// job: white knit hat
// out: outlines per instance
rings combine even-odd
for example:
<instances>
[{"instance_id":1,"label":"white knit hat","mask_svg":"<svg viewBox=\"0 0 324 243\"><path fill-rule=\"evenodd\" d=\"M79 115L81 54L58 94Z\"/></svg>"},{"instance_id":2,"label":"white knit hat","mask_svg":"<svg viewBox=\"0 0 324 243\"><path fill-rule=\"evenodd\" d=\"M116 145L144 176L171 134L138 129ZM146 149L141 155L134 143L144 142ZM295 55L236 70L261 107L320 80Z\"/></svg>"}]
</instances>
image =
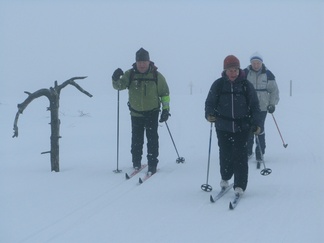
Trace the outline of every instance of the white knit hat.
<instances>
[{"instance_id":1,"label":"white knit hat","mask_svg":"<svg viewBox=\"0 0 324 243\"><path fill-rule=\"evenodd\" d=\"M256 52L252 54L250 58L250 62L252 62L254 60L258 60L262 62L263 62L263 58L261 54L258 52Z\"/></svg>"}]
</instances>

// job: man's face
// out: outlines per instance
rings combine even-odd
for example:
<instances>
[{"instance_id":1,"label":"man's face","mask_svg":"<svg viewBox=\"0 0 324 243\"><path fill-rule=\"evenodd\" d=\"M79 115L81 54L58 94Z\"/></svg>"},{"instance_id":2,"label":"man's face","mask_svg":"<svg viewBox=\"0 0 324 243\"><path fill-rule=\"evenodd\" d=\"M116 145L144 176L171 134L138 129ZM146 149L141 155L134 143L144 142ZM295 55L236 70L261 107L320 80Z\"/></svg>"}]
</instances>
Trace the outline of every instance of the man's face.
<instances>
[{"instance_id":1,"label":"man's face","mask_svg":"<svg viewBox=\"0 0 324 243\"><path fill-rule=\"evenodd\" d=\"M262 62L259 60L252 60L251 63L252 69L255 71L259 71L260 70L262 66Z\"/></svg>"},{"instance_id":2,"label":"man's face","mask_svg":"<svg viewBox=\"0 0 324 243\"><path fill-rule=\"evenodd\" d=\"M147 71L149 67L150 62L148 61L137 61L136 64L137 69L140 73L144 73L147 72Z\"/></svg>"}]
</instances>

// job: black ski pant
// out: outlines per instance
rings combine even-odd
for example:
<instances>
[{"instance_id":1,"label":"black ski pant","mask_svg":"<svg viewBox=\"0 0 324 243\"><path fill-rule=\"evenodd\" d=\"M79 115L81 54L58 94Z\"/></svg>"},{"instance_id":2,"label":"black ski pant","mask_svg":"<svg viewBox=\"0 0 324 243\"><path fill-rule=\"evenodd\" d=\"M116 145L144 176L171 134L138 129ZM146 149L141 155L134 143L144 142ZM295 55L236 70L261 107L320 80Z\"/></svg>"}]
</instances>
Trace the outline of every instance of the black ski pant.
<instances>
[{"instance_id":1,"label":"black ski pant","mask_svg":"<svg viewBox=\"0 0 324 243\"><path fill-rule=\"evenodd\" d=\"M248 165L247 146L246 148L247 141L250 131L243 131L234 133L222 131L216 129L217 136L218 140L219 152L220 170L221 178L224 180L230 180L234 176L234 188L239 187L245 191L247 186L248 178Z\"/></svg>"},{"instance_id":2,"label":"black ski pant","mask_svg":"<svg viewBox=\"0 0 324 243\"><path fill-rule=\"evenodd\" d=\"M261 132L258 136L260 143L262 154L266 153L265 152L266 145L265 138L265 122L267 114L267 111L262 111L260 115L262 124L261 125ZM248 140L247 146L248 150L248 154L252 154L254 141L254 135L255 134L251 133ZM255 151L256 159L260 161L261 157L259 146L256 139L255 140L256 146Z\"/></svg>"},{"instance_id":3,"label":"black ski pant","mask_svg":"<svg viewBox=\"0 0 324 243\"><path fill-rule=\"evenodd\" d=\"M131 116L132 130L131 152L132 156L132 160L134 165L141 164L142 157L143 151L144 137L144 133L146 133L147 145L147 160L149 166L157 166L158 161L159 149L158 123L159 110L151 112L147 115L142 117Z\"/></svg>"}]
</instances>

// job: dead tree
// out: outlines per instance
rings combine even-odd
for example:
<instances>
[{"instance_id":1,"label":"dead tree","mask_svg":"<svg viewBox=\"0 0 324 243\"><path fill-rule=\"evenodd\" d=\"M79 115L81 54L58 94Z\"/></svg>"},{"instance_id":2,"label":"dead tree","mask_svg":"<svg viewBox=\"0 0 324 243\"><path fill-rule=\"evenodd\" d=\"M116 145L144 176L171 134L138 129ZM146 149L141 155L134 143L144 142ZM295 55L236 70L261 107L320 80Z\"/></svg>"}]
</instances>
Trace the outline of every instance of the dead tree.
<instances>
[{"instance_id":1,"label":"dead tree","mask_svg":"<svg viewBox=\"0 0 324 243\"><path fill-rule=\"evenodd\" d=\"M61 138L60 133L59 107L60 94L61 90L68 85L72 85L76 87L79 91L85 94L90 97L92 97L92 95L79 86L74 80L87 78L86 77L75 77L68 80L64 82L60 85L57 84L57 81L54 82L54 87L50 87L49 89L41 89L33 93L24 91L28 96L25 101L17 106L18 110L15 117L13 130L14 130L13 138L18 136L18 127L17 122L18 124L19 115L23 113L24 110L33 100L42 96L46 96L49 100L50 105L47 109L51 114L51 123L50 121L51 129L51 139L50 137L51 145L51 151L43 152L42 154L50 153L51 157L51 171L59 172L59 139Z\"/></svg>"}]
</instances>

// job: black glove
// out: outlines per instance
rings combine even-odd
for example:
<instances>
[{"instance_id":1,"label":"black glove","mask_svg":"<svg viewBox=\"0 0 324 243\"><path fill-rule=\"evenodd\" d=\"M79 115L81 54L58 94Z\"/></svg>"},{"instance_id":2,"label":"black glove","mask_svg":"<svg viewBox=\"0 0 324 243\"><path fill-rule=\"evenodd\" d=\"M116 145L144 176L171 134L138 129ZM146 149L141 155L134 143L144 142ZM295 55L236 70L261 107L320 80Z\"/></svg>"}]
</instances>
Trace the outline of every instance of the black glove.
<instances>
[{"instance_id":1,"label":"black glove","mask_svg":"<svg viewBox=\"0 0 324 243\"><path fill-rule=\"evenodd\" d=\"M268 105L267 109L269 113L271 113L272 114L275 110L275 105Z\"/></svg>"},{"instance_id":2,"label":"black glove","mask_svg":"<svg viewBox=\"0 0 324 243\"><path fill-rule=\"evenodd\" d=\"M166 109L162 110L162 111L159 122L161 123L167 121L169 116L171 116L171 115L167 109Z\"/></svg>"},{"instance_id":3,"label":"black glove","mask_svg":"<svg viewBox=\"0 0 324 243\"><path fill-rule=\"evenodd\" d=\"M123 70L119 68L117 68L114 72L112 76L112 79L115 81L119 80L120 76L124 74Z\"/></svg>"},{"instance_id":4,"label":"black glove","mask_svg":"<svg viewBox=\"0 0 324 243\"><path fill-rule=\"evenodd\" d=\"M255 135L259 135L261 132L261 128L260 127L256 125L252 125L251 128L251 132L255 134Z\"/></svg>"},{"instance_id":5,"label":"black glove","mask_svg":"<svg viewBox=\"0 0 324 243\"><path fill-rule=\"evenodd\" d=\"M217 119L214 115L210 114L206 116L208 117L206 119L210 122L216 122Z\"/></svg>"}]
</instances>

